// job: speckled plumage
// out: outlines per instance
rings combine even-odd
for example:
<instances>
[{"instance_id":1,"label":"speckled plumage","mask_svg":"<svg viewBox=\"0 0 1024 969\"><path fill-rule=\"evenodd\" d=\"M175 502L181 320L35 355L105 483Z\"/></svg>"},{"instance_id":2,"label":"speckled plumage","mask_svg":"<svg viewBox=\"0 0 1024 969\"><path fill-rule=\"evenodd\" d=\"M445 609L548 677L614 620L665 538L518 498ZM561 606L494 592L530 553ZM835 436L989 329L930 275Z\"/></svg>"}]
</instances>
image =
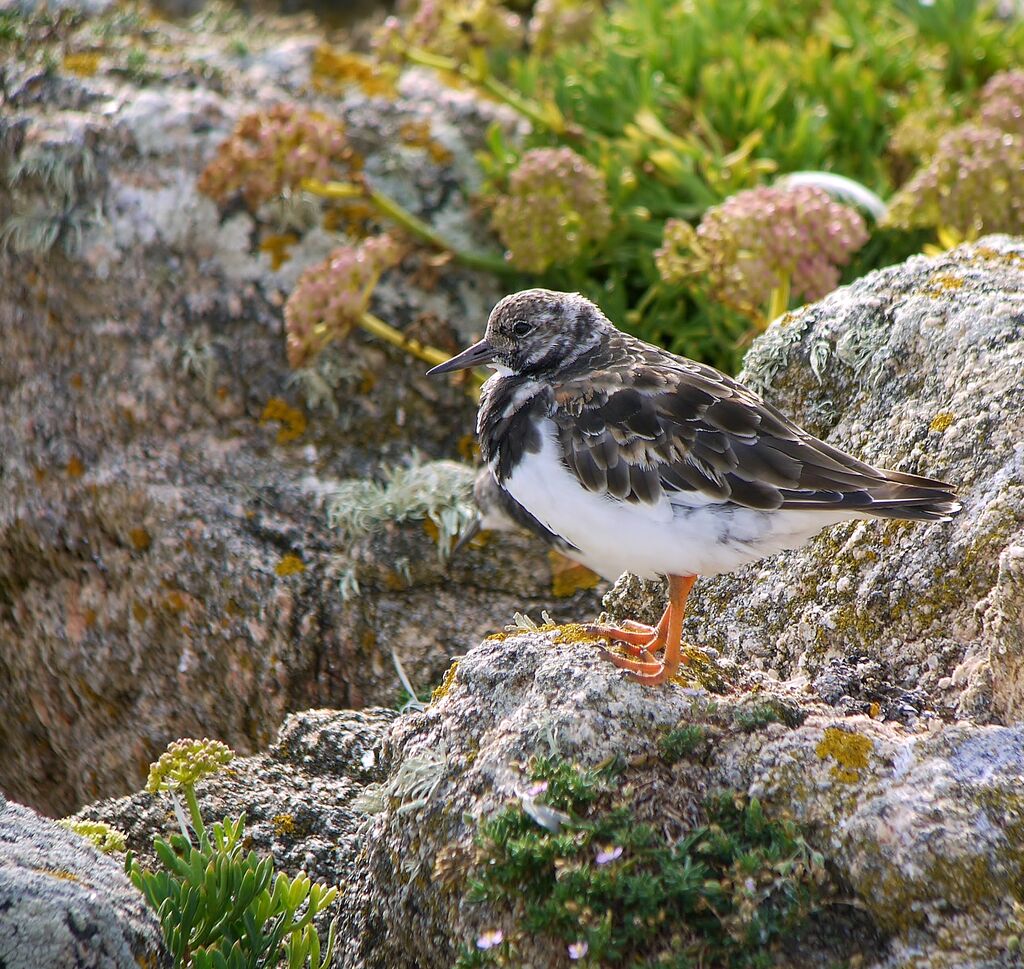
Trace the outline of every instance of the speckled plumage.
<instances>
[{"instance_id":1,"label":"speckled plumage","mask_svg":"<svg viewBox=\"0 0 1024 969\"><path fill-rule=\"evenodd\" d=\"M491 315L486 339L505 353L495 359L502 368L484 387L478 422L481 449L498 485L507 489L517 466L542 452L544 427L554 434L559 458L584 491L609 498L609 513L619 503L641 511L657 508L667 500L674 510L704 508L709 516L729 511L801 511L812 534L831 520L865 516L931 521L946 518L958 508L951 487L933 479L875 468L809 435L748 389L710 367L663 351L615 329L594 304L577 295L531 290L502 299ZM519 502L547 528L577 545L556 522L547 520L519 498ZM516 336L515 327L531 327L525 336Z\"/></svg>"},{"instance_id":2,"label":"speckled plumage","mask_svg":"<svg viewBox=\"0 0 1024 969\"><path fill-rule=\"evenodd\" d=\"M579 295L534 289L504 297L490 314L485 339L434 372L487 363L497 371L483 387L477 428L482 454L497 486L527 513L520 523L575 547L572 555L608 579L628 570L645 577L686 578L679 610L694 576L727 573L775 552L800 546L823 527L853 518L875 517L930 521L946 520L960 509L952 486L938 480L874 467L808 434L740 383L708 366L664 351L617 330L596 305ZM664 635L643 648L663 647Z\"/></svg>"}]
</instances>

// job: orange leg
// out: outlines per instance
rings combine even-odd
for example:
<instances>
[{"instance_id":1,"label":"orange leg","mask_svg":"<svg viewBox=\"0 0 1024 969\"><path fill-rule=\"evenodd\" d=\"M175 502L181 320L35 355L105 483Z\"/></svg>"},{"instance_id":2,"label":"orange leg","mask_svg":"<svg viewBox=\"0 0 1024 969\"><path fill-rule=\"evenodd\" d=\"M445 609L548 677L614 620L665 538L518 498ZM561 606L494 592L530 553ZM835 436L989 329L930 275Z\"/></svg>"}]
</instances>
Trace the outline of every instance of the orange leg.
<instances>
[{"instance_id":1,"label":"orange leg","mask_svg":"<svg viewBox=\"0 0 1024 969\"><path fill-rule=\"evenodd\" d=\"M632 678L647 685L656 685L672 678L678 671L680 665L685 659L682 654L681 635L687 597L695 581L696 576L669 576L669 604L656 630L658 640L645 643L635 654L647 659L635 660L602 650L602 655L616 666L630 671ZM651 654L659 648L665 649L663 662L654 661ZM621 631L609 631L613 633L609 638L618 639ZM630 637L626 642L636 646Z\"/></svg>"}]
</instances>

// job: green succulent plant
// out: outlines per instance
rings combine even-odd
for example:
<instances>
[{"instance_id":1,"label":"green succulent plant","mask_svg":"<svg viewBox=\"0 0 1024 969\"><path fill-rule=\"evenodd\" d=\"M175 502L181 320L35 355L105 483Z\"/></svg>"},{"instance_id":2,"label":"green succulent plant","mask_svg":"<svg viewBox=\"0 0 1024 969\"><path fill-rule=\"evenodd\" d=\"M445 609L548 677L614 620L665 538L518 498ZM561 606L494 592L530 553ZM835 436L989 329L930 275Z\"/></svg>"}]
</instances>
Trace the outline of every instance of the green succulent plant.
<instances>
[{"instance_id":1,"label":"green succulent plant","mask_svg":"<svg viewBox=\"0 0 1024 969\"><path fill-rule=\"evenodd\" d=\"M245 850L245 816L226 818L206 828L194 790L196 782L223 769L234 755L222 742L209 740L175 741L151 768L147 789L151 793L183 793L191 814L191 826L174 802L182 832L154 839L154 851L163 868L157 872L146 869L128 852L124 869L157 914L176 969L266 969L285 965L289 969L328 969L334 949L336 921L331 923L326 943L322 943L315 920L337 899L337 888L314 882L302 871L293 878L275 870L274 859Z\"/></svg>"}]
</instances>

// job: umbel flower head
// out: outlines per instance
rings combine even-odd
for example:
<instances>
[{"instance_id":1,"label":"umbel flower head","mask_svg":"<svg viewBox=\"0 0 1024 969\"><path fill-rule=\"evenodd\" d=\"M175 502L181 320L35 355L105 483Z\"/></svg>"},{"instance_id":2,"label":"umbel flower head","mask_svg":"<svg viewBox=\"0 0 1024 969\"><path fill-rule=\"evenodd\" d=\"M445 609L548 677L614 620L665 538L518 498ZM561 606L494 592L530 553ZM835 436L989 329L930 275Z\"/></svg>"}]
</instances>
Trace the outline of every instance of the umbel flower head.
<instances>
[{"instance_id":1,"label":"umbel flower head","mask_svg":"<svg viewBox=\"0 0 1024 969\"><path fill-rule=\"evenodd\" d=\"M962 236L968 237L986 232L1021 233L1024 229L1024 134L1015 134L996 127L970 123L955 128L942 138L934 155L894 196L885 219L887 224L904 229L942 227L954 230Z\"/></svg>"},{"instance_id":2,"label":"umbel flower head","mask_svg":"<svg viewBox=\"0 0 1024 969\"><path fill-rule=\"evenodd\" d=\"M806 300L818 299L834 289L839 282L840 268L869 239L863 218L855 210L832 199L824 190L813 186L760 187L738 193L706 212L697 230L681 220L669 220L665 226L662 246L654 255L658 271L666 282L677 283L698 274L705 275L716 298L755 318L770 298L771 292L789 280L793 294Z\"/></svg>"},{"instance_id":3,"label":"umbel flower head","mask_svg":"<svg viewBox=\"0 0 1024 969\"><path fill-rule=\"evenodd\" d=\"M234 752L220 741L208 739L183 739L171 743L155 764L151 765L146 790L150 793L193 787L200 778L217 773L234 758Z\"/></svg>"},{"instance_id":4,"label":"umbel flower head","mask_svg":"<svg viewBox=\"0 0 1024 969\"><path fill-rule=\"evenodd\" d=\"M977 113L977 121L982 125L995 127L1003 131L1024 136L1024 70L1003 72L995 75L985 85L979 95L979 109Z\"/></svg>"},{"instance_id":5,"label":"umbel flower head","mask_svg":"<svg viewBox=\"0 0 1024 969\"><path fill-rule=\"evenodd\" d=\"M493 209L492 223L507 250L506 257L516 268L541 273L553 264L569 264L580 256L589 245L603 241L611 230L612 220L605 182L600 172L585 159L569 148L541 148L527 151L509 177L507 193L499 197Z\"/></svg>"},{"instance_id":6,"label":"umbel flower head","mask_svg":"<svg viewBox=\"0 0 1024 969\"><path fill-rule=\"evenodd\" d=\"M602 4L597 0L536 0L528 26L528 38L533 53L542 55L556 52L565 46L584 42L590 37L598 16L602 11Z\"/></svg>"},{"instance_id":7,"label":"umbel flower head","mask_svg":"<svg viewBox=\"0 0 1024 969\"><path fill-rule=\"evenodd\" d=\"M520 17L495 0L419 0L419 2L399 4L399 18L390 18L375 38L375 48L379 56L389 57L407 46L417 47L461 62L468 61L473 50L511 50L521 46L523 38L523 25Z\"/></svg>"},{"instance_id":8,"label":"umbel flower head","mask_svg":"<svg viewBox=\"0 0 1024 969\"><path fill-rule=\"evenodd\" d=\"M267 109L248 114L240 119L231 135L220 145L215 156L199 177L198 189L221 205L239 192L251 211L297 186L306 178L325 180L335 176L346 167L355 167L356 159L347 144L343 125L319 112L295 105L282 103Z\"/></svg>"},{"instance_id":9,"label":"umbel flower head","mask_svg":"<svg viewBox=\"0 0 1024 969\"><path fill-rule=\"evenodd\" d=\"M383 235L334 249L324 261L308 269L301 277L285 305L284 311L288 361L293 368L298 368L333 340L344 337L365 311L374 287L381 273L397 264L401 257L401 247L392 236Z\"/></svg>"}]
</instances>

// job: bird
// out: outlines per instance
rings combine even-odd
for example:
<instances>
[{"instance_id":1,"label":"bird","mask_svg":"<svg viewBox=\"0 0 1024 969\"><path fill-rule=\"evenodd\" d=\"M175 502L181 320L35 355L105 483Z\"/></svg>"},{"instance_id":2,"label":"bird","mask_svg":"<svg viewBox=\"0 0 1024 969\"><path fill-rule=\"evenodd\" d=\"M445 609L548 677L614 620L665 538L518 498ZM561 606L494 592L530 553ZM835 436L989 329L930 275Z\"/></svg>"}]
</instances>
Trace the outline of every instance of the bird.
<instances>
[{"instance_id":1,"label":"bird","mask_svg":"<svg viewBox=\"0 0 1024 969\"><path fill-rule=\"evenodd\" d=\"M649 687L671 680L687 660L681 640L687 598L697 578L728 573L782 550L798 548L826 526L853 519L876 518L931 522L949 521L961 508L954 486L936 479L874 467L810 434L757 394L715 368L665 350L619 330L592 301L580 294L533 288L503 297L490 312L483 340L427 372L433 376L484 365L495 371L482 386L476 426L481 455L495 484L508 499L501 504L519 522L550 542L553 536L573 557L609 581L628 571L648 579L667 578L669 603L656 627L627 621L620 626L594 624L586 627L596 637L619 643L625 655L604 649L602 656Z\"/></svg>"},{"instance_id":2,"label":"bird","mask_svg":"<svg viewBox=\"0 0 1024 969\"><path fill-rule=\"evenodd\" d=\"M478 470L474 480L473 493L477 513L474 519L463 529L457 542L452 551L453 556L483 531L520 531L530 533L539 538L552 549L569 558L579 555L579 550L559 535L547 528L512 497L510 493L500 486L489 468L485 466Z\"/></svg>"}]
</instances>

